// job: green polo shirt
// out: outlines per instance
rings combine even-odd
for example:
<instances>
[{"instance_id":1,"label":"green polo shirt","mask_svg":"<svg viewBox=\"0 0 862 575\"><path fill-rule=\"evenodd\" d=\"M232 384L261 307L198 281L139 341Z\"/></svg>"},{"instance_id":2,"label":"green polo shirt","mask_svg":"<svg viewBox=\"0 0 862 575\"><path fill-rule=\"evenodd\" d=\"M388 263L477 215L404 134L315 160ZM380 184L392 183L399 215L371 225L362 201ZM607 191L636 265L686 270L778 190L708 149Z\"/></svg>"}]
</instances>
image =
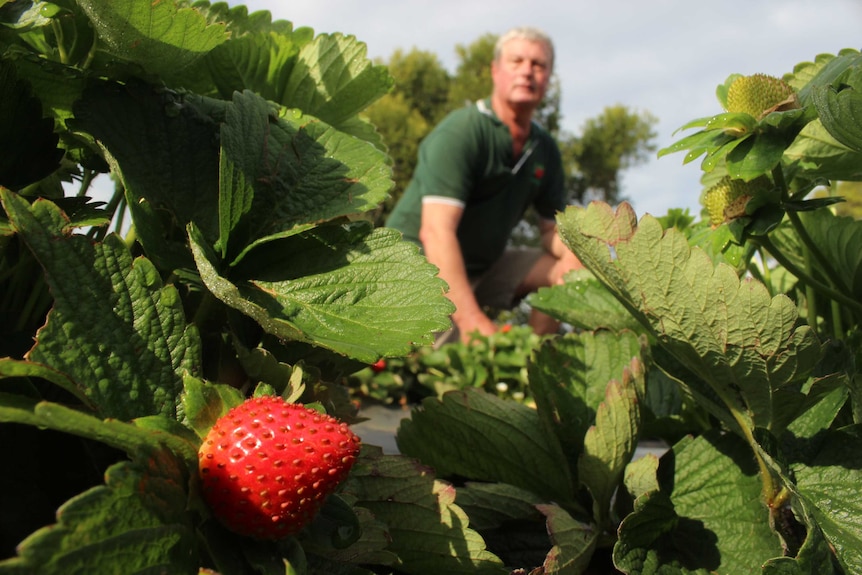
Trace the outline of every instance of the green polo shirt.
<instances>
[{"instance_id":1,"label":"green polo shirt","mask_svg":"<svg viewBox=\"0 0 862 575\"><path fill-rule=\"evenodd\" d=\"M475 276L487 270L505 250L512 232L531 204L542 218L553 219L566 205L561 157L556 143L549 133L533 122L528 140L520 157L514 158L512 137L507 126L500 121L491 110L489 100L483 100L450 113L422 142L419 149L418 164L411 181L386 223L387 227L399 229L406 239L419 244L418 238L423 200L449 202L463 206L464 212L457 232L469 276Z\"/></svg>"}]
</instances>

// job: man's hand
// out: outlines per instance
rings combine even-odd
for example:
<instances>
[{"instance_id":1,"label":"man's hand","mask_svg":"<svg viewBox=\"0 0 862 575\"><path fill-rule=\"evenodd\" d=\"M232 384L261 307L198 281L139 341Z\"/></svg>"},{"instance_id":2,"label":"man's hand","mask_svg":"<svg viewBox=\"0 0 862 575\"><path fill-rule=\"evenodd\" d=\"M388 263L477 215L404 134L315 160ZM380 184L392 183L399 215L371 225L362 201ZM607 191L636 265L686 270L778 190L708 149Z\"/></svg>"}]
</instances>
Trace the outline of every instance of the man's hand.
<instances>
[{"instance_id":1,"label":"man's hand","mask_svg":"<svg viewBox=\"0 0 862 575\"><path fill-rule=\"evenodd\" d=\"M459 331L460 340L464 343L468 343L472 335L478 332L480 335L487 336L494 334L497 330L497 325L483 312L479 311L478 313L470 314L463 314L459 317L453 316L453 320Z\"/></svg>"}]
</instances>

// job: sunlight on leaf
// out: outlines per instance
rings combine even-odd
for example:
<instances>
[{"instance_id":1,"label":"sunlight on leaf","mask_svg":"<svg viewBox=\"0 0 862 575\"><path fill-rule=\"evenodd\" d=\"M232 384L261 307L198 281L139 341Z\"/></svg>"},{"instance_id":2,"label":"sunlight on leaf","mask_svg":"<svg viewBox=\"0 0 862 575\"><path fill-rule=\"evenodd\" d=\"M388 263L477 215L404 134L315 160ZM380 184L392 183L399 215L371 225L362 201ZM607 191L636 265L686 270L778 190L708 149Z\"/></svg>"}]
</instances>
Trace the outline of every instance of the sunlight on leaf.
<instances>
[{"instance_id":1,"label":"sunlight on leaf","mask_svg":"<svg viewBox=\"0 0 862 575\"><path fill-rule=\"evenodd\" d=\"M448 328L452 305L444 295L444 283L435 275L437 270L418 254L416 247L402 240L399 233L383 228L373 230L362 222L344 226L326 226L276 242L270 242L244 261L244 268L235 270L240 277L246 271L253 276L233 282L217 273L211 250L195 228L191 227L192 248L204 282L217 298L254 319L269 333L283 338L307 342L371 364L381 357L408 353L415 344L430 343L434 333Z\"/></svg>"},{"instance_id":2,"label":"sunlight on leaf","mask_svg":"<svg viewBox=\"0 0 862 575\"><path fill-rule=\"evenodd\" d=\"M167 0L155 2L142 2L138 0L79 0L78 3L90 18L92 25L113 55L138 63L152 73L169 76L187 66L229 38L223 24L207 24L205 19L198 11L188 7L183 7L174 0Z\"/></svg>"},{"instance_id":3,"label":"sunlight on leaf","mask_svg":"<svg viewBox=\"0 0 862 575\"><path fill-rule=\"evenodd\" d=\"M814 332L805 326L796 327L797 310L785 295L771 298L763 285L751 280L740 281L733 269L724 264L715 265L701 250L690 248L685 238L675 228L664 233L659 222L646 215L624 241L620 241L619 226L622 221L628 230L634 213L625 204L614 214L606 204L593 203L587 208L570 208L560 219L562 237L580 259L655 336L669 352L712 387L731 411L739 415L729 420L726 414L716 414L733 426L738 425L740 416L749 422L745 425L769 427L779 418L773 415L773 394L783 388L794 389L804 382L816 363L820 347ZM617 259L612 261L607 255L608 244L614 246Z\"/></svg>"}]
</instances>

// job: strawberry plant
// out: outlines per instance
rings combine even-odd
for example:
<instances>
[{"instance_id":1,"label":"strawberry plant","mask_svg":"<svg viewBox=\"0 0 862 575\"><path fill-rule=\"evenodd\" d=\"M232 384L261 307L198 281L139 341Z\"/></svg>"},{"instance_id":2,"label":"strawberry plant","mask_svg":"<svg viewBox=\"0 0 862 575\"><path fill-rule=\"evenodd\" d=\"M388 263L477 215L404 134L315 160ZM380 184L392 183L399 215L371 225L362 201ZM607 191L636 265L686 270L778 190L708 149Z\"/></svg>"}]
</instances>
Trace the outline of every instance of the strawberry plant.
<instances>
[{"instance_id":1,"label":"strawberry plant","mask_svg":"<svg viewBox=\"0 0 862 575\"><path fill-rule=\"evenodd\" d=\"M534 296L530 303L578 327L577 333L542 343L529 364L529 384L536 410L472 390L426 399L400 427L397 439L401 451L427 463L457 484L457 500L488 544L507 564L535 568L533 573L722 574L849 574L862 572L862 517L855 503L862 459L859 371L862 311L862 222L832 214L834 182L862 179L862 54L850 49L803 63L782 78L732 75L716 91L722 111L683 126L697 131L668 146L659 155L685 152L684 163L701 158L703 218L695 222L676 211L661 219L646 215L638 219L630 205L571 207L558 218L563 238L589 270ZM665 454L634 457L644 437L662 437L670 447Z\"/></svg>"},{"instance_id":2,"label":"strawberry plant","mask_svg":"<svg viewBox=\"0 0 862 575\"><path fill-rule=\"evenodd\" d=\"M526 326L513 326L505 323L498 333L487 336L474 334L470 342L451 341L436 348L425 346L418 347L405 357L374 364L349 376L345 382L357 399L400 404L415 403L430 395L441 395L450 390L476 388L521 402L531 402L527 385L527 367L530 355L543 339Z\"/></svg>"},{"instance_id":3,"label":"strawberry plant","mask_svg":"<svg viewBox=\"0 0 862 575\"><path fill-rule=\"evenodd\" d=\"M0 487L0 573L286 573L448 572L452 569L499 573L502 564L464 521L448 487L412 461L364 445L349 471L332 466L340 482L321 491L303 528L272 541L257 532L236 535L219 522L227 495L215 497L199 471L198 450L221 417L252 396L279 396L289 403L313 404L346 424L356 416L340 378L383 357L403 355L447 326L451 309L435 270L393 230L374 229L365 214L382 202L392 184L384 146L361 112L392 86L387 70L366 59L364 44L352 36L315 32L225 3L121 0L0 1L0 147L0 239L0 422L4 467ZM92 200L94 181L112 181L116 192L105 202ZM283 496L297 497L308 486L293 484Z\"/></svg>"},{"instance_id":4,"label":"strawberry plant","mask_svg":"<svg viewBox=\"0 0 862 575\"><path fill-rule=\"evenodd\" d=\"M343 380L385 357L382 375L448 325L451 309L435 270L394 231L372 227L366 214L383 200L392 184L384 144L361 112L392 86L388 72L365 58L365 46L354 37L314 31L222 3L119 0L0 0L0 316L0 428L4 473L0 475L0 574L11 573L351 573L683 573L848 574L862 572L862 525L854 501L860 478L859 323L862 318L860 223L832 215L831 182L862 178L862 55L851 49L801 64L783 78L731 76L716 92L723 111L688 124L695 131L662 151L702 160L704 217L695 223L680 213L637 219L630 205L571 208L558 219L565 240L590 270L535 296L530 302L578 328L568 336L543 340L516 369L534 408L470 385L428 398L399 429L397 457L371 445L330 454L337 485L320 481L317 504L300 503L309 486L300 481L282 490L213 490L207 453L217 458L222 417L247 401L310 405L336 419L316 432L329 441L357 416ZM235 509L249 505L288 507L299 504L298 523L270 515L278 534L237 526ZM285 460L254 446L241 469ZM116 191L107 202L92 200L93 182L110 179ZM668 453L638 456L643 438L663 439ZM311 454L289 460L324 469ZM453 369L436 377L456 379L467 372Z\"/></svg>"}]
</instances>

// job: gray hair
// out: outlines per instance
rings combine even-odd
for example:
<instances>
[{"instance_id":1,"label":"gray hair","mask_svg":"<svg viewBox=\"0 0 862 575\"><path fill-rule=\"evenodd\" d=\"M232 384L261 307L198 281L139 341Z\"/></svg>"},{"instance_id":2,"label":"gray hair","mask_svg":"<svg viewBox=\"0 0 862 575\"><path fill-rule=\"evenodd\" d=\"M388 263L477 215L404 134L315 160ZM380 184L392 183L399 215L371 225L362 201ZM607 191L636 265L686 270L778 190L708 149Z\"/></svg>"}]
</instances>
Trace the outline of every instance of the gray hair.
<instances>
[{"instance_id":1,"label":"gray hair","mask_svg":"<svg viewBox=\"0 0 862 575\"><path fill-rule=\"evenodd\" d=\"M545 46L549 57L549 69L553 70L555 55L553 43L549 36L545 33L537 28L525 26L513 28L508 31L499 37L494 48L494 59L496 62L500 58L503 46L508 42L515 39L521 39L542 44Z\"/></svg>"}]
</instances>

